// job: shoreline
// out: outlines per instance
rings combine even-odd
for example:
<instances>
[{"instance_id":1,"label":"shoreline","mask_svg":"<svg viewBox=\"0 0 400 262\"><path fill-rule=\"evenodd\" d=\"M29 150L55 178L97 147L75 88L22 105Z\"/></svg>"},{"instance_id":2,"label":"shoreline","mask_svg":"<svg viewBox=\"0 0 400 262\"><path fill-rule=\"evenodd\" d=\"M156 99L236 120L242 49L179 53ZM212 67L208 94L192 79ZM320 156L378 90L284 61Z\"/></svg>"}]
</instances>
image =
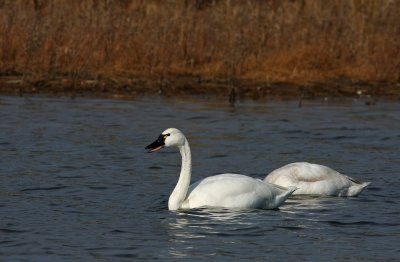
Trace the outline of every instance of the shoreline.
<instances>
[{"instance_id":1,"label":"shoreline","mask_svg":"<svg viewBox=\"0 0 400 262\"><path fill-rule=\"evenodd\" d=\"M130 99L142 96L153 95L170 98L175 97L204 97L208 99L219 100L223 99L232 103L239 100L292 100L322 98L364 98L375 100L382 98L387 100L400 101L400 83L383 83L352 81L345 79L335 79L331 81L322 83L301 84L280 82L268 83L249 80L203 78L196 76L174 76L166 78L122 78L82 79L65 78L45 79L26 79L21 76L0 76L0 95L22 96L27 95L61 96L80 97L92 97Z\"/></svg>"}]
</instances>

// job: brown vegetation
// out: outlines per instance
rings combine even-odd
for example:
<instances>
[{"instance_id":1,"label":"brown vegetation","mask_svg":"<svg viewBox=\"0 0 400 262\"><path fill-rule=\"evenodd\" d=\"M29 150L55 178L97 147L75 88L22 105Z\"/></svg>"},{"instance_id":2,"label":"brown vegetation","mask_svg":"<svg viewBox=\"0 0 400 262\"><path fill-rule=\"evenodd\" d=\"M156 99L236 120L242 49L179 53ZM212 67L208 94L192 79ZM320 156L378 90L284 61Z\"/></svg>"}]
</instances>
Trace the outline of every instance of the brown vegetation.
<instances>
[{"instance_id":1,"label":"brown vegetation","mask_svg":"<svg viewBox=\"0 0 400 262\"><path fill-rule=\"evenodd\" d=\"M0 0L0 73L3 77L2 90L13 91L19 82L31 83L35 90L46 87L55 92L59 89L84 90L90 92L102 92L115 85L120 92L151 92L176 89L181 92L217 92L235 85L245 93L249 90L256 90L264 95L282 89L309 90L318 86L330 94L352 94L359 86L372 87L379 94L399 95L400 65L400 1L390 0L342 0L336 1L314 0L305 1L273 0L222 1L216 0L114 0ZM5 76L18 76L22 79L4 80Z\"/></svg>"}]
</instances>

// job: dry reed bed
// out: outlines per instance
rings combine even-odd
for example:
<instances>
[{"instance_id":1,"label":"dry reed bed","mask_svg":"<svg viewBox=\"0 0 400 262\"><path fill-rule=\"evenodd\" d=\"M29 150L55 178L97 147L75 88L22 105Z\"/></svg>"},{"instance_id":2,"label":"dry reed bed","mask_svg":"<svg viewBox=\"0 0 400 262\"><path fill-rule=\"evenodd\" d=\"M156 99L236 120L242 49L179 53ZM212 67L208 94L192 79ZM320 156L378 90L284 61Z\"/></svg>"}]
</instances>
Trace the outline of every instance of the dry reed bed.
<instances>
[{"instance_id":1,"label":"dry reed bed","mask_svg":"<svg viewBox=\"0 0 400 262\"><path fill-rule=\"evenodd\" d=\"M219 1L215 0L179 1L140 0L130 1L89 0L85 1L71 0L1 0L0 5L0 72L1 76L18 75L27 83L34 83L37 87L49 86L56 89L58 85L51 85L52 81L60 81L71 88L79 90L84 85L88 92L106 90L109 85L119 86L119 91L134 92L159 91L169 83L181 91L207 92L207 88L214 91L229 85L244 86L248 89L260 89L276 90L294 87L306 87L325 86L333 93L346 93L346 86L375 84L381 94L386 88L398 95L400 75L400 1L386 0L345 0L333 1L317 0L301 1L277 0ZM189 80L185 83L178 79L184 76Z\"/></svg>"}]
</instances>

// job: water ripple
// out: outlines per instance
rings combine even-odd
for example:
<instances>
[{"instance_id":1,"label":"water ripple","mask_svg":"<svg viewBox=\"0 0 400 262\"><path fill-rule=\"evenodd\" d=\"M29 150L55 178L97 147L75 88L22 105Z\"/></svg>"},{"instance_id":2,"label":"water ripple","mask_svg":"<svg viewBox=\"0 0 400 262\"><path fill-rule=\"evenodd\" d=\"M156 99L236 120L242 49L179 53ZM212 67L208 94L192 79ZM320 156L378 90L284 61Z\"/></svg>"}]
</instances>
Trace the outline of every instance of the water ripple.
<instances>
[{"instance_id":1,"label":"water ripple","mask_svg":"<svg viewBox=\"0 0 400 262\"><path fill-rule=\"evenodd\" d=\"M66 186L52 186L50 187L35 187L22 189L20 190L21 192L32 191L50 191L63 189L68 187Z\"/></svg>"},{"instance_id":2,"label":"water ripple","mask_svg":"<svg viewBox=\"0 0 400 262\"><path fill-rule=\"evenodd\" d=\"M233 110L229 106L198 101L173 101L153 98L131 101L92 99L1 97L1 111L0 154L4 164L0 165L0 211L1 258L10 261L116 261L149 260L172 261L179 260L298 261L376 260L397 261L399 256L398 239L400 235L399 205L400 165L398 155L400 122L395 120L399 119L400 103L380 102L374 109L357 102L335 103L327 101L304 101L301 109L296 101L270 102L266 103L238 102ZM164 129L172 126L179 127L188 134L193 148L193 181L214 174L233 172L247 174L261 179L272 170L291 162L306 161L328 165L357 179L373 182L362 194L355 198L313 197L292 197L277 210L235 210L204 208L185 211L168 211L168 199L178 180L181 160L177 150L166 149L158 154L146 154L143 147L149 143Z\"/></svg>"}]
</instances>

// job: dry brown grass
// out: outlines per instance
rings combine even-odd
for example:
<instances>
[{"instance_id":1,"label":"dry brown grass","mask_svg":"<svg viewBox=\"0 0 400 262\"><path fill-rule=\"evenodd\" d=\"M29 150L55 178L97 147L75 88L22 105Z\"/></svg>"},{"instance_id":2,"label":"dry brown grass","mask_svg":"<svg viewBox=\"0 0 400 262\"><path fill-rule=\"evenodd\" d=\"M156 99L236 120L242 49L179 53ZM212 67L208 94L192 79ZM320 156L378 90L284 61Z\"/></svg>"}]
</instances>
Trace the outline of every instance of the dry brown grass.
<instances>
[{"instance_id":1,"label":"dry brown grass","mask_svg":"<svg viewBox=\"0 0 400 262\"><path fill-rule=\"evenodd\" d=\"M266 82L290 82L300 84L329 81L336 78L364 81L399 82L400 73L400 0L345 0L331 1L319 0L299 1L279 0L263 1L259 0L237 1L199 0L194 1L126 0L113 1L105 0L46 0L0 0L0 74L21 74L25 77L51 79L61 77L96 79L100 77L110 78L151 77L186 75L231 79L245 79Z\"/></svg>"}]
</instances>

